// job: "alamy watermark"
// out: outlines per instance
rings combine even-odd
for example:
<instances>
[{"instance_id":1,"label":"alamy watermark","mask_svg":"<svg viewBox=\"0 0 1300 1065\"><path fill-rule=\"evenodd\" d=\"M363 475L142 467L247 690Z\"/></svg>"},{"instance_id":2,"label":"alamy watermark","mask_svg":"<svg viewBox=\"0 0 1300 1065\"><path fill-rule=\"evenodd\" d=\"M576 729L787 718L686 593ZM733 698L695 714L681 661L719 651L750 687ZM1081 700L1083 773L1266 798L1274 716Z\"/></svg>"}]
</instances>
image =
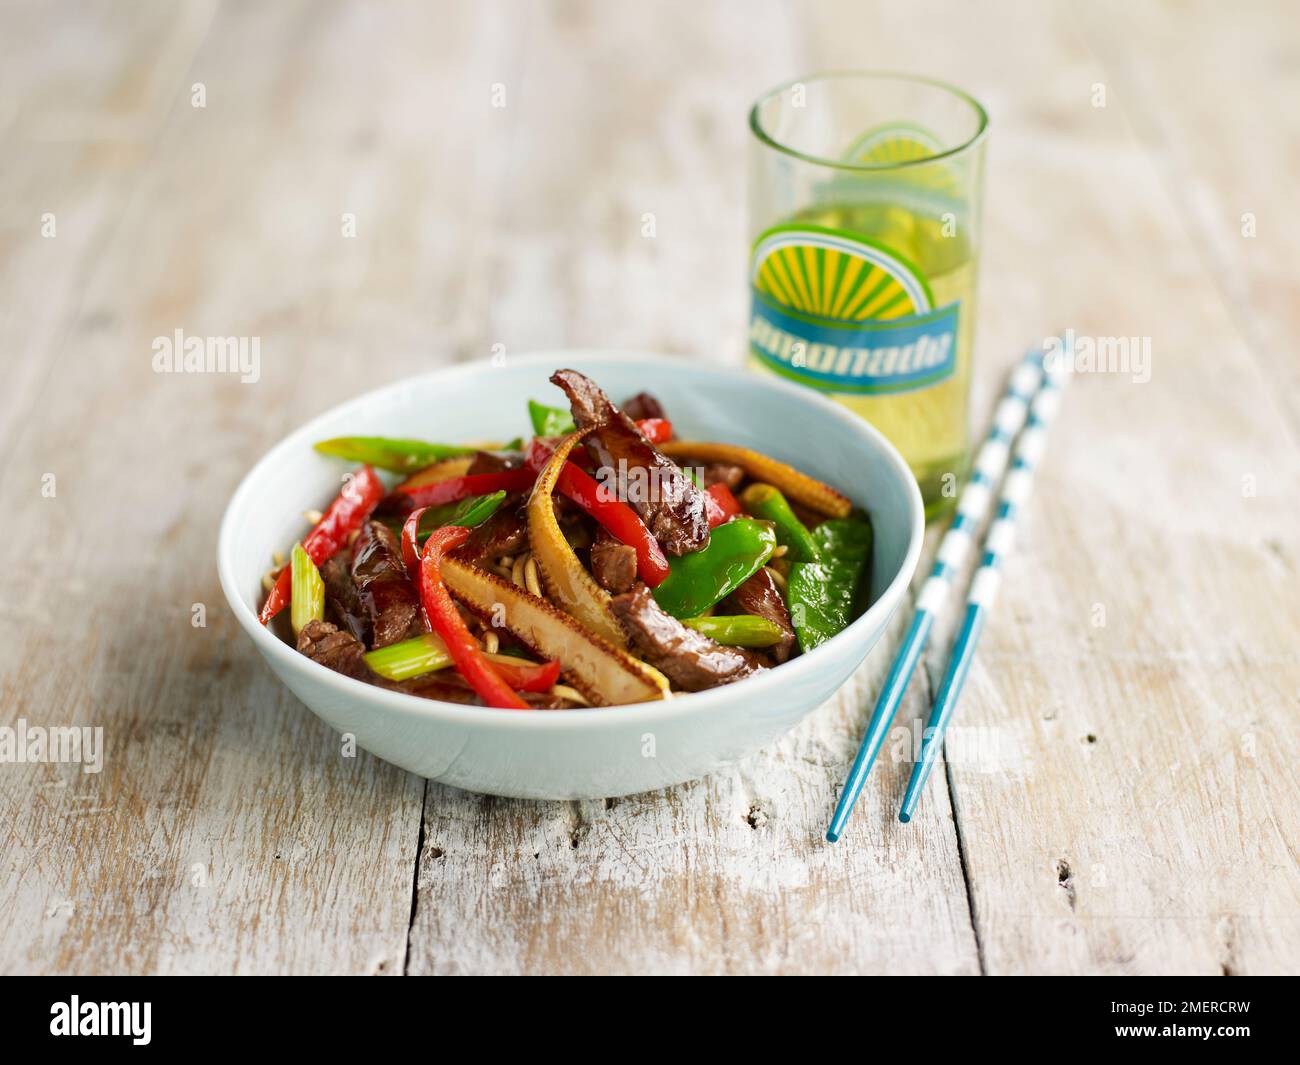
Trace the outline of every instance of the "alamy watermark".
<instances>
[{"instance_id":1,"label":"alamy watermark","mask_svg":"<svg viewBox=\"0 0 1300 1065\"><path fill-rule=\"evenodd\" d=\"M634 504L657 503L674 503L683 498L688 489L683 485L683 477L691 480L698 486L704 484L704 467L667 467L630 465L626 459L619 458L617 467L602 465L595 472L597 499L602 502L621 502Z\"/></svg>"},{"instance_id":2,"label":"alamy watermark","mask_svg":"<svg viewBox=\"0 0 1300 1065\"><path fill-rule=\"evenodd\" d=\"M207 337L187 336L178 327L172 336L157 336L152 343L152 367L155 373L222 374L239 374L242 384L256 383L260 378L260 337L211 336Z\"/></svg>"},{"instance_id":3,"label":"alamy watermark","mask_svg":"<svg viewBox=\"0 0 1300 1065\"><path fill-rule=\"evenodd\" d=\"M990 773L1014 770L1025 762L1023 754L1013 735L1004 729L994 727L954 725L948 728L943 739L943 753L945 761L950 764L963 766L975 772ZM892 761L896 763L915 763L921 760L923 744L936 731L917 720L908 725L898 725L889 733L889 748Z\"/></svg>"},{"instance_id":4,"label":"alamy watermark","mask_svg":"<svg viewBox=\"0 0 1300 1065\"><path fill-rule=\"evenodd\" d=\"M104 750L102 727L80 726L28 726L25 718L19 718L15 727L0 725L0 763L81 763L83 773L96 774L102 771Z\"/></svg>"},{"instance_id":5,"label":"alamy watermark","mask_svg":"<svg viewBox=\"0 0 1300 1065\"><path fill-rule=\"evenodd\" d=\"M1049 373L1100 374L1130 374L1134 384L1145 384L1151 379L1151 336L1098 336L1076 335L1072 329L1067 329L1062 336L1047 337L1044 341L1044 367Z\"/></svg>"},{"instance_id":6,"label":"alamy watermark","mask_svg":"<svg viewBox=\"0 0 1300 1065\"><path fill-rule=\"evenodd\" d=\"M78 995L72 995L69 1001L56 1001L51 1006L49 1031L52 1036L101 1036L130 1038L134 1045L148 1045L151 1041L151 1002L111 1002L81 1001Z\"/></svg>"}]
</instances>

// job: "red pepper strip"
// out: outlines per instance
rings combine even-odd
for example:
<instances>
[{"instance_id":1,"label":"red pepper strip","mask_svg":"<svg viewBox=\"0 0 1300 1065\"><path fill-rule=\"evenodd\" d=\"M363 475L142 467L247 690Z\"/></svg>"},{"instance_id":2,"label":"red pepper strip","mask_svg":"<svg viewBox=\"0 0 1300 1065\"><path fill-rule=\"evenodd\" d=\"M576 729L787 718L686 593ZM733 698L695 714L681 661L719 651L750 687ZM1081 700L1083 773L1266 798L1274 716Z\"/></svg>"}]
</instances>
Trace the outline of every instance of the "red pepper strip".
<instances>
[{"instance_id":1,"label":"red pepper strip","mask_svg":"<svg viewBox=\"0 0 1300 1065\"><path fill-rule=\"evenodd\" d=\"M328 507L321 519L302 542L305 552L318 567L332 557L346 544L351 533L359 528L370 515L384 494L384 486L368 464L348 479L338 496ZM291 595L291 567L285 564L262 609L259 619L264 626L289 603Z\"/></svg>"},{"instance_id":2,"label":"red pepper strip","mask_svg":"<svg viewBox=\"0 0 1300 1065\"><path fill-rule=\"evenodd\" d=\"M543 663L518 662L518 664L497 662L490 663L513 690L537 692L547 692L557 683L562 666L557 659ZM420 573L420 563L417 537L419 522L428 508L420 508L412 513L404 523L401 539L403 560L408 573Z\"/></svg>"},{"instance_id":3,"label":"red pepper strip","mask_svg":"<svg viewBox=\"0 0 1300 1065\"><path fill-rule=\"evenodd\" d=\"M653 589L669 575L669 565L661 547L632 508L626 504L611 498L592 476L568 461L557 477L556 488L571 500L621 542L635 549L637 557L638 577ZM535 438L526 454L526 468L540 470L549 459L553 450Z\"/></svg>"},{"instance_id":4,"label":"red pepper strip","mask_svg":"<svg viewBox=\"0 0 1300 1065\"><path fill-rule=\"evenodd\" d=\"M432 629L444 642L456 668L487 705L501 708L528 709L528 704L519 697L496 667L485 658L481 649L468 630L442 581L439 568L444 553L460 545L468 537L470 530L460 526L445 526L432 533L426 542L424 553L420 561L420 577L419 586L422 604Z\"/></svg>"},{"instance_id":5,"label":"red pepper strip","mask_svg":"<svg viewBox=\"0 0 1300 1065\"><path fill-rule=\"evenodd\" d=\"M641 419L635 423L640 431L651 443L656 444L662 443L672 439L673 435L673 424L667 419L657 418Z\"/></svg>"},{"instance_id":6,"label":"red pepper strip","mask_svg":"<svg viewBox=\"0 0 1300 1065\"><path fill-rule=\"evenodd\" d=\"M421 507L410 514L403 526L401 537L401 546L403 561L409 578L418 578L419 568L418 526L422 516L429 507Z\"/></svg>"},{"instance_id":7,"label":"red pepper strip","mask_svg":"<svg viewBox=\"0 0 1300 1065\"><path fill-rule=\"evenodd\" d=\"M517 691L536 692L548 692L557 682L562 668L558 659L539 664L521 662L517 664L494 661L490 662L491 667L498 672L511 688Z\"/></svg>"},{"instance_id":8,"label":"red pepper strip","mask_svg":"<svg viewBox=\"0 0 1300 1065\"><path fill-rule=\"evenodd\" d=\"M471 496L489 494L497 491L518 492L526 490L531 486L536 476L535 472L522 467L502 472L461 476L410 488L398 487L395 491L409 498L413 507L424 507L456 502Z\"/></svg>"},{"instance_id":9,"label":"red pepper strip","mask_svg":"<svg viewBox=\"0 0 1300 1065\"><path fill-rule=\"evenodd\" d=\"M705 491L705 499L709 525L711 529L725 523L740 513L742 509L738 501L727 485L721 482L716 482L708 487Z\"/></svg>"},{"instance_id":10,"label":"red pepper strip","mask_svg":"<svg viewBox=\"0 0 1300 1065\"><path fill-rule=\"evenodd\" d=\"M658 542L650 533L638 515L627 505L618 501L605 498L606 494L594 478L571 463L566 463L556 482L558 489L594 519L619 541L634 548L637 556L638 577L653 589L668 576L669 568L667 558Z\"/></svg>"}]
</instances>

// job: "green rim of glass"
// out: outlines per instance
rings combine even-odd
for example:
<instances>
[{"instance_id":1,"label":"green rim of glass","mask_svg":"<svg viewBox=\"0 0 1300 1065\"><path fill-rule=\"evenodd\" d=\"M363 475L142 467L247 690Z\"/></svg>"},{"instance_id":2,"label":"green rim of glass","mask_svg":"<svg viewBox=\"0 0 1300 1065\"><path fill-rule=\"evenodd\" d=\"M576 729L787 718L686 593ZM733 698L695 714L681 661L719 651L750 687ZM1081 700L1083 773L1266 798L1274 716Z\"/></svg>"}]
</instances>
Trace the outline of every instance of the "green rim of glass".
<instances>
[{"instance_id":1,"label":"green rim of glass","mask_svg":"<svg viewBox=\"0 0 1300 1065\"><path fill-rule=\"evenodd\" d=\"M786 82L760 96L751 108L749 122L751 131L760 142L785 155L819 166L855 173L876 173L897 171L954 158L977 147L987 135L990 120L983 106L970 94L946 82L923 76L890 71L852 70L838 70L817 73ZM759 117L760 108L770 100L800 85L839 79L866 79L915 83L938 89L967 103L976 115L977 127L973 135L955 147L920 158L882 163L856 163L804 153L778 141L763 129Z\"/></svg>"}]
</instances>

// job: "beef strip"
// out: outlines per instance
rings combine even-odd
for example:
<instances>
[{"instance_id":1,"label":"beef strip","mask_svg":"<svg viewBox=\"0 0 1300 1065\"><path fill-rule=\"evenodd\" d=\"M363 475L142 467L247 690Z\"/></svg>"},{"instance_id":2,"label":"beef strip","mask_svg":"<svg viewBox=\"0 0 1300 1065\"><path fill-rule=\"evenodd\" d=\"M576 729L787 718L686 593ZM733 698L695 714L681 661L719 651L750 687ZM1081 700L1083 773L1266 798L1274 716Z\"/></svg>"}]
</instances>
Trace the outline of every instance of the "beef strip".
<instances>
[{"instance_id":1,"label":"beef strip","mask_svg":"<svg viewBox=\"0 0 1300 1065\"><path fill-rule=\"evenodd\" d=\"M768 649L775 663L780 664L788 660L794 648L796 639L787 605L770 569L764 566L735 590L720 609L720 613L740 612L767 619L780 626L784 634L781 642Z\"/></svg>"},{"instance_id":2,"label":"beef strip","mask_svg":"<svg viewBox=\"0 0 1300 1065\"><path fill-rule=\"evenodd\" d=\"M630 418L636 421L648 419L662 419L666 417L663 407L654 396L646 392L641 392L629 398L622 406L623 412Z\"/></svg>"},{"instance_id":3,"label":"beef strip","mask_svg":"<svg viewBox=\"0 0 1300 1065\"><path fill-rule=\"evenodd\" d=\"M481 560L494 560L505 555L514 555L525 549L528 543L526 516L521 506L521 496L512 494L506 498L496 512L489 519L473 529L467 539L454 553L454 557L467 562L475 562Z\"/></svg>"},{"instance_id":4,"label":"beef strip","mask_svg":"<svg viewBox=\"0 0 1300 1065\"><path fill-rule=\"evenodd\" d=\"M591 571L599 584L614 595L629 591L634 585L637 575L637 556L634 548L619 541L602 528L598 528L590 552Z\"/></svg>"},{"instance_id":5,"label":"beef strip","mask_svg":"<svg viewBox=\"0 0 1300 1065\"><path fill-rule=\"evenodd\" d=\"M611 607L629 634L633 648L641 657L661 671L678 687L688 691L700 691L736 681L765 668L757 655L743 649L724 646L683 625L660 608L646 585L639 583L632 591L616 597L611 602Z\"/></svg>"},{"instance_id":6,"label":"beef strip","mask_svg":"<svg viewBox=\"0 0 1300 1065\"><path fill-rule=\"evenodd\" d=\"M599 466L617 473L620 497L633 507L668 554L678 556L704 548L710 539L704 492L639 432L634 422L614 405L595 383L576 371L564 369L553 374L549 380L564 390L569 399L575 423L580 428L596 427L587 440L588 451ZM627 477L629 471L643 471L641 476Z\"/></svg>"},{"instance_id":7,"label":"beef strip","mask_svg":"<svg viewBox=\"0 0 1300 1065\"><path fill-rule=\"evenodd\" d=\"M728 489L735 491L745 479L745 470L737 465L725 463L713 463L705 465L702 469L702 480L706 488L716 483L725 484Z\"/></svg>"},{"instance_id":8,"label":"beef strip","mask_svg":"<svg viewBox=\"0 0 1300 1065\"><path fill-rule=\"evenodd\" d=\"M359 680L373 682L377 679L364 660L365 646L352 634L342 630L332 623L313 619L302 628L297 641L297 650L308 657L334 671Z\"/></svg>"},{"instance_id":9,"label":"beef strip","mask_svg":"<svg viewBox=\"0 0 1300 1065\"><path fill-rule=\"evenodd\" d=\"M351 549L345 549L320 565L320 571L325 587L326 617L340 628L350 632L363 643L369 640L369 621L351 576Z\"/></svg>"},{"instance_id":10,"label":"beef strip","mask_svg":"<svg viewBox=\"0 0 1300 1065\"><path fill-rule=\"evenodd\" d=\"M378 649L419 634L425 630L418 591L407 575L402 561L400 546L394 533L381 522L372 520L365 524L354 546L352 576L361 603L370 621L372 636L371 647Z\"/></svg>"},{"instance_id":11,"label":"beef strip","mask_svg":"<svg viewBox=\"0 0 1300 1065\"><path fill-rule=\"evenodd\" d=\"M503 472L521 467L524 462L524 453L517 451L492 451L478 450L467 471L467 475L473 475Z\"/></svg>"}]
</instances>

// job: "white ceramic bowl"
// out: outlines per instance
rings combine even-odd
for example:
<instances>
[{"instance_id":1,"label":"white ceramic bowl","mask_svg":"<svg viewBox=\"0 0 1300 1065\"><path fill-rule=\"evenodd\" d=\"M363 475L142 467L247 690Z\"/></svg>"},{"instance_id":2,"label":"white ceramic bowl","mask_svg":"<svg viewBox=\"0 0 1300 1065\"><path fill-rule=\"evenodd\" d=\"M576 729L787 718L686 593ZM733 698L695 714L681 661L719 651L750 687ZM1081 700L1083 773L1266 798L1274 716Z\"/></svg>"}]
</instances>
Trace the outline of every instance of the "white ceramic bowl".
<instances>
[{"instance_id":1,"label":"white ceramic bowl","mask_svg":"<svg viewBox=\"0 0 1300 1065\"><path fill-rule=\"evenodd\" d=\"M513 797L563 799L615 796L657 789L696 778L770 743L828 699L866 657L906 593L920 554L924 528L922 503L915 480L895 449L870 425L810 390L771 378L705 367L681 358L562 351L509 359L504 368L481 363L451 367L373 391L319 416L273 448L243 480L227 508L219 535L218 566L223 590L237 618L273 671L316 715L375 755L423 776L460 788ZM563 366L591 375L617 402L644 389L661 399L679 436L748 445L784 460L834 486L870 511L874 526L873 605L843 632L809 654L737 684L659 702L614 708L526 712L448 704L384 690L341 676L297 653L257 623L262 578L274 551L284 551L303 531L302 511L323 506L336 491L343 466L313 451L313 441L344 435L384 435L450 441L511 438L527 431L527 399L563 406L563 396L546 378Z\"/></svg>"}]
</instances>

